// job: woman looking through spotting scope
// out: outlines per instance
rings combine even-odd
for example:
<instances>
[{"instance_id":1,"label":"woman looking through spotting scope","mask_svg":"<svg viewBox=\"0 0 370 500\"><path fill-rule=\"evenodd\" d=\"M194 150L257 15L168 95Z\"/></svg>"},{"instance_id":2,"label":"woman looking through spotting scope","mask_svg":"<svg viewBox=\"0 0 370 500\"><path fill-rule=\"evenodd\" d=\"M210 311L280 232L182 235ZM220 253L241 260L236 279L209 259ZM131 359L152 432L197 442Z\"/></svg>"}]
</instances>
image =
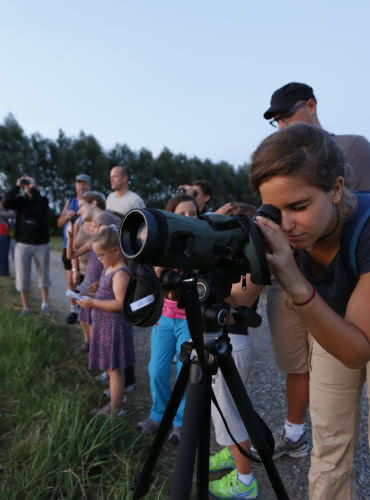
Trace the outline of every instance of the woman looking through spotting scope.
<instances>
[{"instance_id":1,"label":"woman looking through spotting scope","mask_svg":"<svg viewBox=\"0 0 370 500\"><path fill-rule=\"evenodd\" d=\"M345 186L345 161L342 153L328 133L319 128L304 124L296 124L283 129L265 139L252 155L251 176L252 186L266 204L271 204L281 210L281 225L262 217L257 217L256 222L263 234L267 245L267 259L286 296L287 307L298 312L307 328L310 358L310 407L313 435L313 446L309 476L309 499L344 500L355 498L353 463L359 419L359 401L366 372L369 380L370 340L370 223L368 216L370 205L369 195L351 193ZM354 238L355 232L358 236L357 246Z\"/></svg>"}]
</instances>

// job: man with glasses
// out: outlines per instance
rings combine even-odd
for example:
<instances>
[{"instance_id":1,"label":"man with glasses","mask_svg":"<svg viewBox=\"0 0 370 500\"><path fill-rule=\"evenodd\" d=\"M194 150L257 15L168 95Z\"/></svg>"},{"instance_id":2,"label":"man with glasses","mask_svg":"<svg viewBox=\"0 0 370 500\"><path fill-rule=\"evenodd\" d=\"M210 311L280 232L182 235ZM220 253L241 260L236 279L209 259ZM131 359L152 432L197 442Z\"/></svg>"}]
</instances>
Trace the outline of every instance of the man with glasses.
<instances>
[{"instance_id":1,"label":"man with glasses","mask_svg":"<svg viewBox=\"0 0 370 500\"><path fill-rule=\"evenodd\" d=\"M287 308L284 294L276 280L273 280L272 286L268 287L267 312L275 358L279 368L287 374L287 417L281 434L275 437L275 459L283 455L288 455L292 457L301 457L307 455L309 450L304 431L304 421L309 402L309 346L308 333L298 313ZM317 112L317 101L311 87L305 84L293 82L278 89L272 94L270 107L264 114L264 118L270 121L271 125L280 129L298 122L303 122L314 126L321 127ZM332 138L342 150L349 166L348 173L351 177L355 190L361 190L370 191L370 144L364 137L357 135L336 135L332 134Z\"/></svg>"},{"instance_id":2,"label":"man with glasses","mask_svg":"<svg viewBox=\"0 0 370 500\"><path fill-rule=\"evenodd\" d=\"M302 122L322 128L317 113L317 101L312 88L308 85L301 83L292 82L285 85L275 91L272 95L269 109L264 114L264 118L267 119L272 126L281 129L296 122ZM342 135L332 134L332 138L342 150L351 169L353 189L370 191L370 144L363 136L355 135Z\"/></svg>"}]
</instances>

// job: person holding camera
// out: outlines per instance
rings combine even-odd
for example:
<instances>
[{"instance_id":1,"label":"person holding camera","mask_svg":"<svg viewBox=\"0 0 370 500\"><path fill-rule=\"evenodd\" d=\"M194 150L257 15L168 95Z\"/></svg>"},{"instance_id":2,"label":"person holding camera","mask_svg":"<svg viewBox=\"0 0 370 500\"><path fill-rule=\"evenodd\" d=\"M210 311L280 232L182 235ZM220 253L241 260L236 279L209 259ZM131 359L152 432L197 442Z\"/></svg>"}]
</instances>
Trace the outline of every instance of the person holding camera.
<instances>
[{"instance_id":1,"label":"person holding camera","mask_svg":"<svg viewBox=\"0 0 370 500\"><path fill-rule=\"evenodd\" d=\"M213 195L213 192L211 183L205 180L197 180L190 184L186 184L178 186L176 194L186 194L194 198L196 202L198 208L199 216L207 212L209 208L209 203L212 199Z\"/></svg>"},{"instance_id":2,"label":"person holding camera","mask_svg":"<svg viewBox=\"0 0 370 500\"><path fill-rule=\"evenodd\" d=\"M256 221L265 238L267 248L266 257L283 291L287 308L297 314L308 332L309 398L313 437L313 445L309 475L309 495L311 500L346 500L356 498L353 469L353 458L357 443L359 418L359 403L367 369L368 383L370 372L370 310L368 306L370 294L370 206L369 195L356 195L347 188L346 163L343 153L329 134L319 127L300 123L285 127L265 139L252 155L251 172L251 184L264 203L273 205L281 211L281 225L257 216ZM282 334L280 348L284 349L291 332L286 331L287 340Z\"/></svg>"},{"instance_id":3,"label":"person holding camera","mask_svg":"<svg viewBox=\"0 0 370 500\"><path fill-rule=\"evenodd\" d=\"M41 289L41 313L49 316L48 295L48 289L50 285L49 270L49 259L48 202L47 198L41 195L36 185L34 178L24 175L17 179L15 187L5 194L3 205L6 209L14 209L16 214L15 231L15 255L14 259L16 280L16 287L20 294L22 306L22 314L28 314L30 310L30 297L32 261L35 262L39 278L39 285Z\"/></svg>"}]
</instances>

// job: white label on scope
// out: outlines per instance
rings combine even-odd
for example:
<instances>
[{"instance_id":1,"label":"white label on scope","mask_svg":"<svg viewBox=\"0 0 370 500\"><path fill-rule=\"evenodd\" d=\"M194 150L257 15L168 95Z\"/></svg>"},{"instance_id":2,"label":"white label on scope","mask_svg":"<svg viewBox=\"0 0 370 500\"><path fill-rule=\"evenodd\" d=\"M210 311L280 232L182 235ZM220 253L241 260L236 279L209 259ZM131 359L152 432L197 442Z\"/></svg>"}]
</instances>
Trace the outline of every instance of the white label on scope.
<instances>
[{"instance_id":1,"label":"white label on scope","mask_svg":"<svg viewBox=\"0 0 370 500\"><path fill-rule=\"evenodd\" d=\"M155 300L155 296L152 294L145 297L130 304L130 309L131 307L132 312L136 312L138 310L148 305L152 304Z\"/></svg>"}]
</instances>

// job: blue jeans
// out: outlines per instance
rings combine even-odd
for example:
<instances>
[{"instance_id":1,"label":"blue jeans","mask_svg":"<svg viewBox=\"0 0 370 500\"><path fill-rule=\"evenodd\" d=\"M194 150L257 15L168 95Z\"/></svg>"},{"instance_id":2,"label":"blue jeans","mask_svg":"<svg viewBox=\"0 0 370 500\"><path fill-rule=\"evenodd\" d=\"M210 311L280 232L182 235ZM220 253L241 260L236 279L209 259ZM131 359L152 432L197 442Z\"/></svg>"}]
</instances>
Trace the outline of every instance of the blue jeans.
<instances>
[{"instance_id":1,"label":"blue jeans","mask_svg":"<svg viewBox=\"0 0 370 500\"><path fill-rule=\"evenodd\" d=\"M171 394L171 386L170 381L172 361L174 354L179 354L182 343L188 341L190 337L187 321L184 319L171 319L165 316L161 316L160 321L152 328L151 345L151 357L149 365L149 372L152 401L152 405L150 413L150 418L155 421L159 422L162 418ZM181 426L184 410L185 396L179 405L178 410L173 422L173 426ZM176 372L177 376L181 368L182 364L177 355Z\"/></svg>"}]
</instances>

